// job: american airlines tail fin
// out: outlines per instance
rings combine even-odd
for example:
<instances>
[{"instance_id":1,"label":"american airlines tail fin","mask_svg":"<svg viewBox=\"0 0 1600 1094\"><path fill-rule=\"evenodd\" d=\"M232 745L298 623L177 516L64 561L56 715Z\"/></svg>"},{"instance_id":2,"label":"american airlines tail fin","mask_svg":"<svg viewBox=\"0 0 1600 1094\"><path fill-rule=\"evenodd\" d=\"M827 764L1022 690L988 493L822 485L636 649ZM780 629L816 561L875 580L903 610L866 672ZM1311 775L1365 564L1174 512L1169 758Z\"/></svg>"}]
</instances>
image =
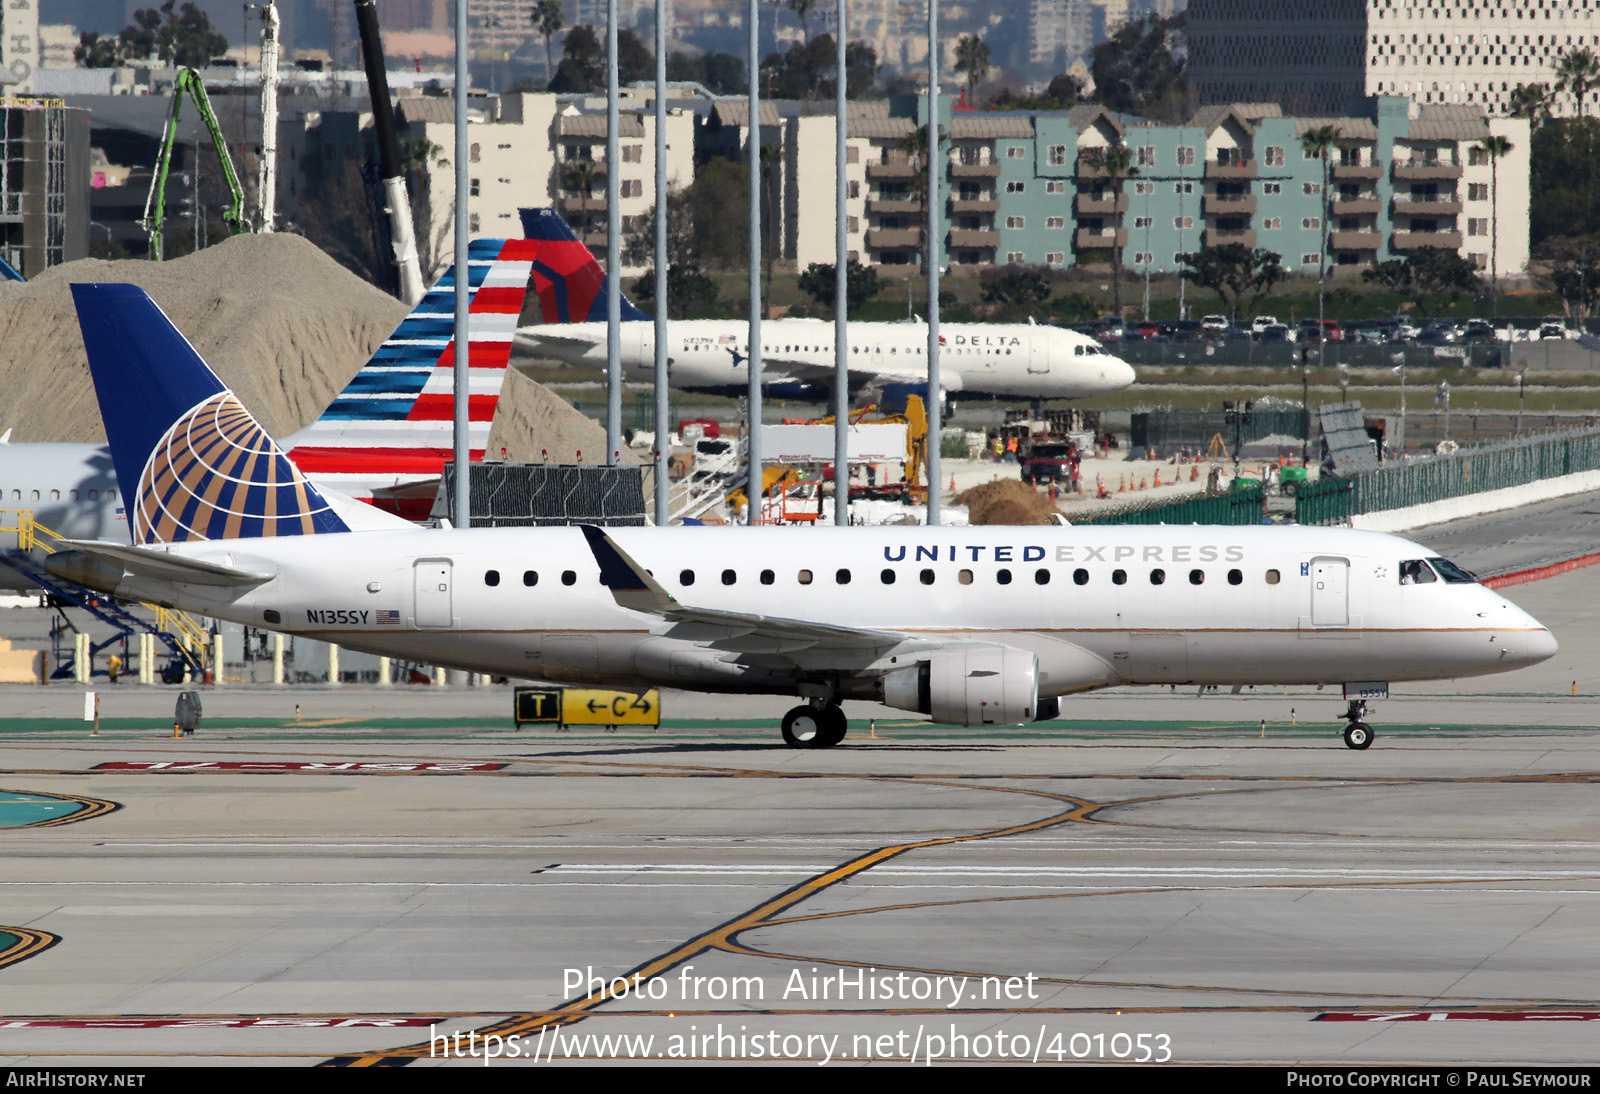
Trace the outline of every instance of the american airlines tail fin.
<instances>
[{"instance_id":1,"label":"american airlines tail fin","mask_svg":"<svg viewBox=\"0 0 1600 1094\"><path fill-rule=\"evenodd\" d=\"M382 509L421 519L431 507L436 483L453 451L454 307L456 267L450 267L316 421L283 442L290 457L303 472ZM468 243L469 459L482 459L506 374L516 324L523 305L538 245L526 240L477 239Z\"/></svg>"},{"instance_id":2,"label":"american airlines tail fin","mask_svg":"<svg viewBox=\"0 0 1600 1094\"><path fill-rule=\"evenodd\" d=\"M573 232L556 210L547 208L525 208L520 210L526 240L536 244L537 250L533 265L533 284L540 303L542 322L552 324L606 321L606 275L593 254ZM650 316L636 307L622 294L621 299L621 318L625 321L650 320Z\"/></svg>"},{"instance_id":3,"label":"american airlines tail fin","mask_svg":"<svg viewBox=\"0 0 1600 1094\"><path fill-rule=\"evenodd\" d=\"M329 499L306 479L153 301L138 286L119 284L73 284L71 288L117 476L125 495L134 544L340 532L352 530Z\"/></svg>"}]
</instances>

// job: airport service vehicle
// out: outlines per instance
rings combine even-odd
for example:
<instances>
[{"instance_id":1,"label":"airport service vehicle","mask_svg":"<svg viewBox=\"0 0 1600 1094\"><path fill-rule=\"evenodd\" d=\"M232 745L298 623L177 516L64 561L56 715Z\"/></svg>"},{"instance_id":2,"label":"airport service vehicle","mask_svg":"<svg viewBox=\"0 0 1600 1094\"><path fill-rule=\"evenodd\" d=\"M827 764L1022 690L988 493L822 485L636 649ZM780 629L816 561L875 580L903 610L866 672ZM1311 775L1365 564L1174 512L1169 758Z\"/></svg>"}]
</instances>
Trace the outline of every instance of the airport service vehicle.
<instances>
[{"instance_id":1,"label":"airport service vehicle","mask_svg":"<svg viewBox=\"0 0 1600 1094\"><path fill-rule=\"evenodd\" d=\"M1057 439L1039 439L1030 441L1019 457L1021 479L1031 485L1070 482L1074 447L1069 440Z\"/></svg>"},{"instance_id":2,"label":"airport service vehicle","mask_svg":"<svg viewBox=\"0 0 1600 1094\"><path fill-rule=\"evenodd\" d=\"M962 726L1009 725L1056 717L1062 696L1117 684L1343 684L1347 695L1345 743L1360 750L1372 743L1366 703L1393 682L1497 673L1552 657L1557 644L1542 624L1425 547L1386 534L1306 527L1126 526L1122 527L618 528L419 529L368 509L393 527L352 532L343 516L354 503L308 482L139 288L121 285L72 286L114 457L123 481L138 483L129 517L135 546L83 541L50 558L53 570L91 588L396 657L509 676L637 689L664 685L710 692L793 695L803 700L782 719L782 736L793 747L831 747L847 733L840 700L865 698Z\"/></svg>"},{"instance_id":3,"label":"airport service vehicle","mask_svg":"<svg viewBox=\"0 0 1600 1094\"><path fill-rule=\"evenodd\" d=\"M454 270L451 266L313 423L283 442L293 463L315 482L333 486L345 494L413 520L428 519L445 461L453 456ZM69 539L126 539L125 495L119 489L111 452L107 445L45 442L10 443L0 436L0 509L28 510L39 524ZM483 239L469 244L469 447L471 460L481 461L502 387L514 334L538 245L530 241ZM0 587L26 587L26 580L0 565Z\"/></svg>"},{"instance_id":4,"label":"airport service vehicle","mask_svg":"<svg viewBox=\"0 0 1600 1094\"><path fill-rule=\"evenodd\" d=\"M1035 398L1082 398L1121 390L1135 382L1134 369L1109 353L1093 338L1074 331L1030 322L1025 324L940 324L940 381L946 395L969 393ZM541 323L519 327L518 339L534 353L575 364L604 369L606 362L605 276L594 257L553 209L524 209L524 234L542 246L533 282L541 307ZM673 388L714 391L748 389L749 324L738 320L673 320L667 326L669 378ZM835 323L818 319L779 319L761 323L763 385L825 389L833 384ZM928 325L923 322L853 322L849 326L851 384L927 381ZM623 298L620 350L624 374L630 380L653 380L655 369L654 320Z\"/></svg>"}]
</instances>

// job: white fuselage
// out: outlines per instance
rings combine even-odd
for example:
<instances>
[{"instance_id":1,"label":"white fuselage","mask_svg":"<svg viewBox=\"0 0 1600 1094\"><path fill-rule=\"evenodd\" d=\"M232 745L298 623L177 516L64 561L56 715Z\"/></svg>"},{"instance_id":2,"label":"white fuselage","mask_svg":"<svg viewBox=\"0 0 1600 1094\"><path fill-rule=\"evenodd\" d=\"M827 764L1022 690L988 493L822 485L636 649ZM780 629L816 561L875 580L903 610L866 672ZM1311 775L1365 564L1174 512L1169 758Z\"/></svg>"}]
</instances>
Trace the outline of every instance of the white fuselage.
<instances>
[{"instance_id":1,"label":"white fuselage","mask_svg":"<svg viewBox=\"0 0 1600 1094\"><path fill-rule=\"evenodd\" d=\"M624 687L663 685L709 691L794 694L801 683L825 679L839 697L873 697L876 682L906 656L902 639L992 643L1030 652L1038 658L1038 693L1051 696L1123 683L1330 683L1448 678L1498 672L1544 660L1557 648L1547 629L1496 592L1469 581L1401 584L1401 565L1432 553L1398 537L1349 530L1203 526L1045 528L993 527L901 529L610 529L612 539L684 606L860 629L894 636L872 651L730 639L617 606L579 529L418 530L182 544L160 549L276 578L244 591L125 576L116 592L368 651L483 672L560 682L601 682Z\"/></svg>"},{"instance_id":2,"label":"white fuselage","mask_svg":"<svg viewBox=\"0 0 1600 1094\"><path fill-rule=\"evenodd\" d=\"M1121 390L1135 382L1134 370L1088 336L1070 330L1035 324L942 324L940 359L941 386L948 392L1034 398L1083 398ZM680 320L667 324L670 383L677 388L734 388L748 385L749 329L746 322L727 320ZM926 382L928 325L920 322L853 322L849 326L851 384L866 382ZM831 385L835 354L834 323L815 319L766 320L761 327L763 382ZM605 368L607 328L603 322L522 327L518 337L539 351L569 362ZM651 379L655 369L654 323L635 321L622 324L621 357L626 379Z\"/></svg>"}]
</instances>

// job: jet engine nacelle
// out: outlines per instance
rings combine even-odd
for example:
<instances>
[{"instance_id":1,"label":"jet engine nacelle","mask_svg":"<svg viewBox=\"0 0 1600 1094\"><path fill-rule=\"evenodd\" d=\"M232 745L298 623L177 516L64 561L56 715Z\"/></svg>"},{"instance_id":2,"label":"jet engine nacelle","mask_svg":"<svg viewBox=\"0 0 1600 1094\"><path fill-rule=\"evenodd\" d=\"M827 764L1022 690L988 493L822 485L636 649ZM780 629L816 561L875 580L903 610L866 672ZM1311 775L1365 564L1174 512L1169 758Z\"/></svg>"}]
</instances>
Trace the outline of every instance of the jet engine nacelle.
<instances>
[{"instance_id":1,"label":"jet engine nacelle","mask_svg":"<svg viewBox=\"0 0 1600 1094\"><path fill-rule=\"evenodd\" d=\"M968 726L1026 724L1038 716L1038 659L1033 653L1006 647L955 650L937 654L913 666L888 673L881 678L882 701L889 706L930 715L936 722Z\"/></svg>"}]
</instances>

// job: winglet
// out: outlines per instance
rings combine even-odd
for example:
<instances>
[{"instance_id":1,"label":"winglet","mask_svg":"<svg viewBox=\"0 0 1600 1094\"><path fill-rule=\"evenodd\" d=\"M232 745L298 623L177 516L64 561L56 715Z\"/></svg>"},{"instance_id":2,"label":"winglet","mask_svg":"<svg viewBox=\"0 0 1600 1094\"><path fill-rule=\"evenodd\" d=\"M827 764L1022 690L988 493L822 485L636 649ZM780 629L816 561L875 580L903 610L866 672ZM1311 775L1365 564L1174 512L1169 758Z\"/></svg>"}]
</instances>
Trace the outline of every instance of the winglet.
<instances>
[{"instance_id":1,"label":"winglet","mask_svg":"<svg viewBox=\"0 0 1600 1094\"><path fill-rule=\"evenodd\" d=\"M579 525L601 571L601 583L610 589L617 604L622 607L651 614L664 615L681 610L680 605L648 572L618 547L601 528L590 525Z\"/></svg>"}]
</instances>

